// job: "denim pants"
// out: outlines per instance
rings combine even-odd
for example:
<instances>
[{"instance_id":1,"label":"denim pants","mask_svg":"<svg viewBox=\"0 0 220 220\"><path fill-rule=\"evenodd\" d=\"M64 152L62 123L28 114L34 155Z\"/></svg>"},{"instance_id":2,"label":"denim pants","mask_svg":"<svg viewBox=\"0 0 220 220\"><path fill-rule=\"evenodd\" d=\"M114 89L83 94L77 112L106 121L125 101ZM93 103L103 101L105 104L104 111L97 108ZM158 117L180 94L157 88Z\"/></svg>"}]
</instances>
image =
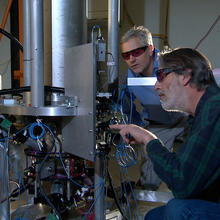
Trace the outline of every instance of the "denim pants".
<instances>
[{"instance_id":1,"label":"denim pants","mask_svg":"<svg viewBox=\"0 0 220 220\"><path fill-rule=\"evenodd\" d=\"M177 199L173 199L168 202L166 206L163 206L155 208L151 210L146 214L145 219L146 220L216 220L220 219L220 204L202 200L192 199L185 200Z\"/></svg>"}]
</instances>

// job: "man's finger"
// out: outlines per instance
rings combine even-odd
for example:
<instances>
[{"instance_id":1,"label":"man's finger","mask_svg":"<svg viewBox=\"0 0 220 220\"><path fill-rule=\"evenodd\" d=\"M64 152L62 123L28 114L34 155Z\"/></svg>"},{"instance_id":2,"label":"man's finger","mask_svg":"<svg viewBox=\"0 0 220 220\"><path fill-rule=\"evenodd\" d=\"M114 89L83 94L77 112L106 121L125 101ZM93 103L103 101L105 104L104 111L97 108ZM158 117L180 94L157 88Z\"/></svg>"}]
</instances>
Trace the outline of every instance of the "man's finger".
<instances>
[{"instance_id":1,"label":"man's finger","mask_svg":"<svg viewBox=\"0 0 220 220\"><path fill-rule=\"evenodd\" d=\"M120 130L126 126L123 124L113 124L115 125L110 125L108 126L112 129L115 129Z\"/></svg>"}]
</instances>

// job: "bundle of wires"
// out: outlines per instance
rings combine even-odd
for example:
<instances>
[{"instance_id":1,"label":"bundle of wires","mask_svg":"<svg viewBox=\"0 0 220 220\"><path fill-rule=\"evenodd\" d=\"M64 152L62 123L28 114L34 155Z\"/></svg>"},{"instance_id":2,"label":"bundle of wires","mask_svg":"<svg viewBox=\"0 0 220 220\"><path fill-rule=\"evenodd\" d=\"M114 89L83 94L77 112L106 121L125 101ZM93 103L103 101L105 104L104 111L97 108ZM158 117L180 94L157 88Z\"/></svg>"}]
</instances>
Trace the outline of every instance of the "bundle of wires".
<instances>
[{"instance_id":1,"label":"bundle of wires","mask_svg":"<svg viewBox=\"0 0 220 220\"><path fill-rule=\"evenodd\" d=\"M12 139L17 135L18 135L22 132L28 130L29 134L31 138L37 141L41 138L43 138L46 133L46 129L50 133L53 139L53 141L47 153L41 162L38 167L37 174L37 181L39 185L40 189L41 192L48 204L50 206L54 213L57 219L61 220L62 219L61 215L54 204L51 202L44 189L41 182L41 173L43 166L45 162L48 158L55 147L56 147L59 154L59 157L64 170L66 174L68 179L76 185L80 187L92 189L99 190L98 195L92 204L88 211L84 217L85 220L87 217L91 212L95 204L101 195L102 192L104 188L104 181L99 181L101 182L95 185L85 186L84 186L78 183L73 179L70 176L65 166L62 156L61 150L59 142L50 128L50 127L45 124L41 123L41 121L38 121L33 123L29 124L11 136L9 136L9 134L4 136L0 141L2 145ZM34 134L34 130L36 127L41 129L41 133L37 135ZM19 174L20 184L24 185L23 186L24 191L26 191L26 188L22 181L22 179ZM20 195L20 189L18 194ZM19 211L17 215L18 217L19 215Z\"/></svg>"},{"instance_id":2,"label":"bundle of wires","mask_svg":"<svg viewBox=\"0 0 220 220\"><path fill-rule=\"evenodd\" d=\"M114 142L113 144L116 148L116 152L115 156L118 163L120 167L120 175L122 184L121 187L121 197L122 199L124 195L126 199L126 205L128 210L129 216L129 218L126 216L125 212L126 208L124 207L122 208L119 203L119 199L115 199L121 213L125 219L131 219L129 220L134 219L135 215L132 211L130 204L128 193L128 190L126 186L126 181L128 181L128 185L133 198L134 199L137 211L137 215L136 216L138 220L139 218L139 210L136 198L132 186L128 172L128 168L132 166L136 163L137 157L136 153L134 149L131 145L127 145L122 141L124 140L120 139L120 143L117 146ZM124 110L124 100L127 88L127 86L124 86L119 93L119 96L116 104L116 108L120 110L121 116L122 114L123 123L126 124ZM132 123L133 103L133 97L131 92L129 90L130 100L130 113L128 118L128 123ZM111 181L110 182L112 185Z\"/></svg>"}]
</instances>

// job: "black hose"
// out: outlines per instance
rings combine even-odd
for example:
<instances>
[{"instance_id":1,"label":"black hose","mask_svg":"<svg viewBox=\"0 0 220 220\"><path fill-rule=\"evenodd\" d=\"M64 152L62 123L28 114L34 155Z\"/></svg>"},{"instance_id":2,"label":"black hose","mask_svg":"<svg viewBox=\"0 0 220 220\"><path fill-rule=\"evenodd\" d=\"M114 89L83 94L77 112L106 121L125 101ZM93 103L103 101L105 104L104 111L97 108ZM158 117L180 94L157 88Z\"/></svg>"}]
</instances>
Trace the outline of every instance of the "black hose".
<instances>
[{"instance_id":1,"label":"black hose","mask_svg":"<svg viewBox=\"0 0 220 220\"><path fill-rule=\"evenodd\" d=\"M0 95L12 94L16 94L25 92L29 92L31 89L31 87L29 86L24 86L26 87L22 87L13 89L4 89L0 90ZM50 92L63 93L65 92L64 88L56 87L46 86L44 87L46 92Z\"/></svg>"},{"instance_id":2,"label":"black hose","mask_svg":"<svg viewBox=\"0 0 220 220\"><path fill-rule=\"evenodd\" d=\"M22 45L17 38L16 38L12 35L6 31L4 29L0 28L0 33L1 33L8 38L16 43L16 44L23 53L23 46Z\"/></svg>"}]
</instances>

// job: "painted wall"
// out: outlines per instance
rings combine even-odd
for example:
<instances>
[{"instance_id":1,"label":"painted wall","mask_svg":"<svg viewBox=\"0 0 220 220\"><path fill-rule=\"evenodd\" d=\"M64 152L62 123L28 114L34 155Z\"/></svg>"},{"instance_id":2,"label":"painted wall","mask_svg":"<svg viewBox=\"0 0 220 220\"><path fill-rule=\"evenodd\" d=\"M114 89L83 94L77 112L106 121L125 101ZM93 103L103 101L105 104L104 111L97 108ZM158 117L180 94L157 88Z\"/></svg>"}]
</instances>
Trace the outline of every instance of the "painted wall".
<instances>
[{"instance_id":1,"label":"painted wall","mask_svg":"<svg viewBox=\"0 0 220 220\"><path fill-rule=\"evenodd\" d=\"M220 0L187 0L183 1L179 0L170 0L170 9L169 32L170 44L174 47L195 47L199 41L203 38L210 28L216 19L220 14ZM202 53L206 55L211 62L213 68L220 67L220 19L214 27L211 33L207 37L200 45L198 48Z\"/></svg>"},{"instance_id":2,"label":"painted wall","mask_svg":"<svg viewBox=\"0 0 220 220\"><path fill-rule=\"evenodd\" d=\"M197 44L205 35L220 14L220 0L170 0L169 3L168 26L168 41L171 48L182 47L190 47L194 48ZM137 1L125 0L127 6L126 6L134 24L139 25L144 25L150 29L153 34L164 34L166 4L167 0L139 0L137 5ZM220 19L216 24L211 32L201 44L198 48L202 53L206 55L211 62L214 69L215 68L220 67L220 61L219 57L220 51ZM163 44L160 39L154 37L154 44L161 49ZM142 15L144 12L144 18Z\"/></svg>"}]
</instances>

